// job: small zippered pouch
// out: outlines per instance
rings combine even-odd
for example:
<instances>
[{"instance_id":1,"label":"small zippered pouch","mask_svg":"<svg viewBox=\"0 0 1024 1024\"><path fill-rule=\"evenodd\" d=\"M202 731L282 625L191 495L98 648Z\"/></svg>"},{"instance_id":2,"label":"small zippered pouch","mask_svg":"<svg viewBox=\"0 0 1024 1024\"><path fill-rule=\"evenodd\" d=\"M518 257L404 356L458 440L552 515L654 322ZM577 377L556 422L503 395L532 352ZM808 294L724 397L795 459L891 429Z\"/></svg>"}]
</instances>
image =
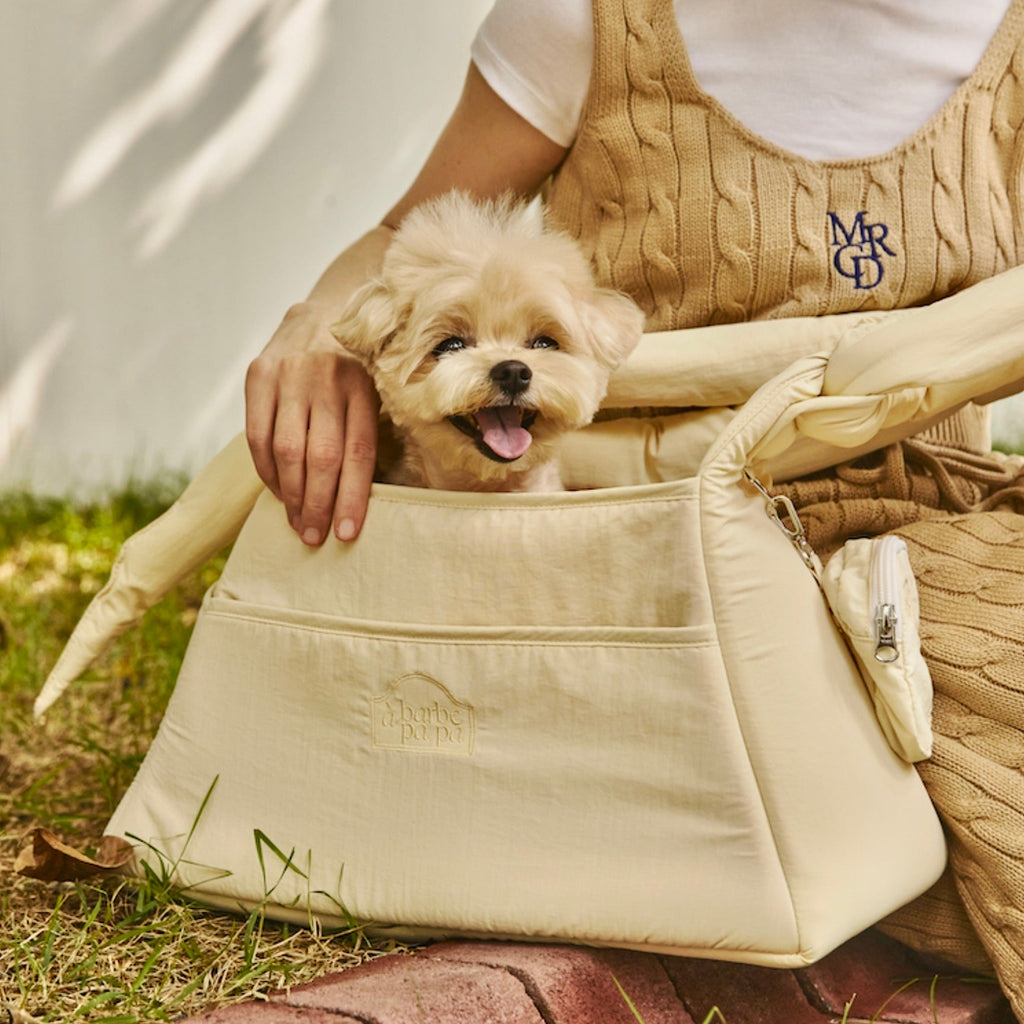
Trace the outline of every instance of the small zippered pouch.
<instances>
[{"instance_id":1,"label":"small zippered pouch","mask_svg":"<svg viewBox=\"0 0 1024 1024\"><path fill-rule=\"evenodd\" d=\"M891 747L904 759L912 763L930 757L932 749L931 715L933 698L932 681L920 647L918 594L905 541L893 534L872 538L850 540L829 559L822 575L822 585L835 618L847 636L869 690L881 726Z\"/></svg>"}]
</instances>

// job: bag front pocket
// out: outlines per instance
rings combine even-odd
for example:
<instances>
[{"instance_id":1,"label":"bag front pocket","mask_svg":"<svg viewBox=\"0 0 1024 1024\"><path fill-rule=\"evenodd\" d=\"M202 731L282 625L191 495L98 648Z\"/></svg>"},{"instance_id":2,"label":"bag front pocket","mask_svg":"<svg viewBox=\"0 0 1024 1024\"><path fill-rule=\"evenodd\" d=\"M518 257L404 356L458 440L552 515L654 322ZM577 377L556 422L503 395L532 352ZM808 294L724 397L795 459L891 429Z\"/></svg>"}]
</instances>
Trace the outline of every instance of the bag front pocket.
<instances>
[{"instance_id":1,"label":"bag front pocket","mask_svg":"<svg viewBox=\"0 0 1024 1024\"><path fill-rule=\"evenodd\" d=\"M455 931L560 937L675 948L797 948L791 906L724 680L712 629L706 626L656 629L414 626L373 623L253 606L211 595L204 608L164 725L137 784L113 825L146 838L188 833L188 818L216 775L218 783L190 840L187 860L208 865L233 850L230 878L181 874L223 900L258 901L265 878L250 847L254 829L295 854L304 876L285 874L273 890L273 905L308 904L319 915L337 914L339 905L360 920ZM188 764L192 805L179 798L178 821L158 820L144 789L167 774L162 764Z\"/></svg>"}]
</instances>

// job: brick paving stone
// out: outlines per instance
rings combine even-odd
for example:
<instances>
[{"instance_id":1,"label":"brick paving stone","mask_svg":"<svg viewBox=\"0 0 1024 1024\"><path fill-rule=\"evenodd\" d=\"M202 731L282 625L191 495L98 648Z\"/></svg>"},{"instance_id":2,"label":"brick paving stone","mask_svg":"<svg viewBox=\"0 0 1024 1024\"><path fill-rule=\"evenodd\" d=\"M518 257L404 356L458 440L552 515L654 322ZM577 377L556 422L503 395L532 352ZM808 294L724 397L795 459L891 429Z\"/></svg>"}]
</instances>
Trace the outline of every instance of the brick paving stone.
<instances>
[{"instance_id":1,"label":"brick paving stone","mask_svg":"<svg viewBox=\"0 0 1024 1024\"><path fill-rule=\"evenodd\" d=\"M827 1018L809 1003L793 971L691 958L659 957L692 1018L703 1023L715 1006L727 1024L826 1024Z\"/></svg>"},{"instance_id":2,"label":"brick paving stone","mask_svg":"<svg viewBox=\"0 0 1024 1024\"><path fill-rule=\"evenodd\" d=\"M412 955L390 955L273 996L271 1003L252 1003L221 1009L190 1019L189 1024L490 1024L636 1024L638 1014L644 1024L702 1024L715 1006L726 1024L822 1024L841 1020L846 1004L855 996L847 1024L1016 1024L1013 1014L997 986L942 975L931 997L935 966L878 932L858 936L815 965L793 970L584 947L481 941L454 941L437 944ZM898 988L915 977L924 980L901 993ZM632 1002L636 1015L623 998L619 985Z\"/></svg>"},{"instance_id":3,"label":"brick paving stone","mask_svg":"<svg viewBox=\"0 0 1024 1024\"><path fill-rule=\"evenodd\" d=\"M646 1024L689 1024L693 1019L680 999L670 978L659 958L651 954L632 953L613 950L603 950L597 956L608 965Z\"/></svg>"},{"instance_id":4,"label":"brick paving stone","mask_svg":"<svg viewBox=\"0 0 1024 1024\"><path fill-rule=\"evenodd\" d=\"M518 978L534 1001L545 1021L556 1021L560 1024L636 1024L636 1016L623 995L623 991L645 1024L694 1024L678 998L673 985L655 956L625 951L551 945L481 942L447 942L427 949L420 955L431 959L477 963L505 969Z\"/></svg>"},{"instance_id":5,"label":"brick paving stone","mask_svg":"<svg viewBox=\"0 0 1024 1024\"><path fill-rule=\"evenodd\" d=\"M1007 1001L995 982L965 980L969 972L937 971L906 947L873 929L851 940L819 962L795 972L811 999L823 1010L840 1016L851 995L857 994L850 1012L852 1018L932 1024L937 1015L940 1024L1015 1024L1015 1018ZM938 973L939 980L935 984L933 1008L932 984Z\"/></svg>"},{"instance_id":6,"label":"brick paving stone","mask_svg":"<svg viewBox=\"0 0 1024 1024\"><path fill-rule=\"evenodd\" d=\"M272 997L290 1007L320 1008L334 1014L346 1014L371 1024L536 1024L545 1024L521 982L508 972L483 965L431 959L421 956L394 955L381 958L340 973L331 975Z\"/></svg>"}]
</instances>

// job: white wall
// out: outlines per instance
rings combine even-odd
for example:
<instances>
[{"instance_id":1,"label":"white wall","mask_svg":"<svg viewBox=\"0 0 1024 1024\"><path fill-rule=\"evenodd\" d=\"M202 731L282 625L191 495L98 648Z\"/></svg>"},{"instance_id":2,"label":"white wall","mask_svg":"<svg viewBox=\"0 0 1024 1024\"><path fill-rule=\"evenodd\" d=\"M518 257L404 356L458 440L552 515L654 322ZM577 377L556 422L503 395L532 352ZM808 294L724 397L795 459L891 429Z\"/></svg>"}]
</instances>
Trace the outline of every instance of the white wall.
<instances>
[{"instance_id":1,"label":"white wall","mask_svg":"<svg viewBox=\"0 0 1024 1024\"><path fill-rule=\"evenodd\" d=\"M373 224L406 187L457 97L468 58L468 43L491 0L0 0L0 489L25 484L53 493L102 487L161 469L194 469L243 426L242 383L245 365L265 343L287 306L303 294L338 250ZM1024 425L1017 405L1000 417L1000 433L1021 437Z\"/></svg>"},{"instance_id":2,"label":"white wall","mask_svg":"<svg viewBox=\"0 0 1024 1024\"><path fill-rule=\"evenodd\" d=\"M0 489L25 484L54 494L116 484L132 473L195 468L243 426L242 379L248 361L262 348L289 303L300 298L339 249L374 224L408 184L457 98L468 61L468 45L489 0L2 0L0 18Z\"/></svg>"}]
</instances>

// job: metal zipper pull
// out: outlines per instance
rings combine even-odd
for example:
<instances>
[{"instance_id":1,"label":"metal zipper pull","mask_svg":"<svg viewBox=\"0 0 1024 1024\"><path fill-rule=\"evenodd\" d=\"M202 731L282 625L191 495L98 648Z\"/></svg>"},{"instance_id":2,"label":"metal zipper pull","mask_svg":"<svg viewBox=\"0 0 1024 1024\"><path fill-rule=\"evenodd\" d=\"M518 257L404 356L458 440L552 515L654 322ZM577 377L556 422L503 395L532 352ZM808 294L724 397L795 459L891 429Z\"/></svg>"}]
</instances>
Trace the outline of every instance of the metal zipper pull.
<instances>
[{"instance_id":1,"label":"metal zipper pull","mask_svg":"<svg viewBox=\"0 0 1024 1024\"><path fill-rule=\"evenodd\" d=\"M875 629L875 645L874 657L879 663L888 664L899 660L902 628L900 620L901 607L899 556L906 548L905 541L895 536L889 535L876 538L873 543L870 567L869 594Z\"/></svg>"},{"instance_id":2,"label":"metal zipper pull","mask_svg":"<svg viewBox=\"0 0 1024 1024\"><path fill-rule=\"evenodd\" d=\"M888 603L881 603L876 606L874 619L876 644L874 656L877 661L887 664L894 662L899 659L899 650L897 640L898 613L895 605Z\"/></svg>"}]
</instances>

